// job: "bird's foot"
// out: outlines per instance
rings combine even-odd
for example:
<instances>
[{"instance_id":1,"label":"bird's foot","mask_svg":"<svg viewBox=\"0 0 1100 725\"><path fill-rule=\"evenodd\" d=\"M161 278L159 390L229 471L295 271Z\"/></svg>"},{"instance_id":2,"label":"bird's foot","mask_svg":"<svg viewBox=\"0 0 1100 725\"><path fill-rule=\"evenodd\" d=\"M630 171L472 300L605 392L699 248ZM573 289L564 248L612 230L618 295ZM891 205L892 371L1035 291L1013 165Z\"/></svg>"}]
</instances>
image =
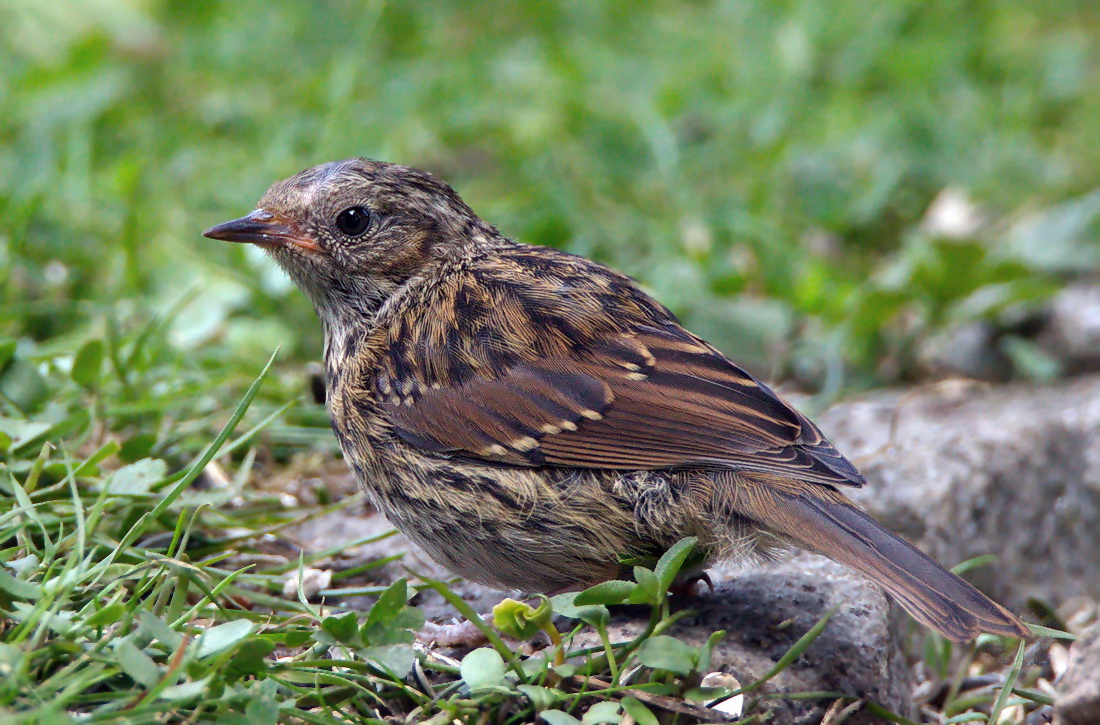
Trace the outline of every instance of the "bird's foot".
<instances>
[{"instance_id":1,"label":"bird's foot","mask_svg":"<svg viewBox=\"0 0 1100 725\"><path fill-rule=\"evenodd\" d=\"M690 574L674 582L669 590L673 597L680 598L689 598L697 595L697 586L700 582L704 582L713 594L714 589L714 585L707 571L702 571Z\"/></svg>"}]
</instances>

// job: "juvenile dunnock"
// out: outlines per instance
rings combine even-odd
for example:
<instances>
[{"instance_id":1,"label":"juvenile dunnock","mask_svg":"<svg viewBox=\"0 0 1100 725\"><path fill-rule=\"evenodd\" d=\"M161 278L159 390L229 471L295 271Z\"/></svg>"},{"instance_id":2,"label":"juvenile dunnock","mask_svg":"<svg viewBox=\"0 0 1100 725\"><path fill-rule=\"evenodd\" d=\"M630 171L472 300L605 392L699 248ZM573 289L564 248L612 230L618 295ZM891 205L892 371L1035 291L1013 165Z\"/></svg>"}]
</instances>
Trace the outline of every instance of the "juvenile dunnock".
<instances>
[{"instance_id":1,"label":"juvenile dunnock","mask_svg":"<svg viewBox=\"0 0 1100 725\"><path fill-rule=\"evenodd\" d=\"M623 557L656 556L684 536L696 536L706 560L762 557L789 543L829 556L880 584L916 619L954 640L965 641L981 632L1029 636L1021 621L910 544L886 530L848 500L841 489L862 486L865 480L808 419L710 345L680 326L674 316L626 277L580 256L509 240L475 214L446 183L420 170L363 159L319 165L272 186L250 215L206 230L208 238L260 244L312 300L324 329L328 408L336 436L354 473L379 510L438 562L471 580L500 588L549 593L578 589L620 575Z\"/></svg>"}]
</instances>

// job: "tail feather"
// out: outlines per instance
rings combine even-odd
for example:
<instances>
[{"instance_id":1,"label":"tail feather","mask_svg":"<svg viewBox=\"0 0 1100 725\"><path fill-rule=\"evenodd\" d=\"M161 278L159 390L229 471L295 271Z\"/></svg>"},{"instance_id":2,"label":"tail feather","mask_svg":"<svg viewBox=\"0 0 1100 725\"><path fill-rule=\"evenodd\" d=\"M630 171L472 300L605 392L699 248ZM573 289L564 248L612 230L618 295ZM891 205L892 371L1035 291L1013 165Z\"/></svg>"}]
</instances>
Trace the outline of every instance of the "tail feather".
<instances>
[{"instance_id":1,"label":"tail feather","mask_svg":"<svg viewBox=\"0 0 1100 725\"><path fill-rule=\"evenodd\" d=\"M779 491L767 486L769 496L762 496L758 486L751 486L752 494L739 496L739 510L805 548L827 556L851 568L885 588L901 606L917 620L954 641L966 642L982 632L1028 638L1031 631L1015 616L909 543L888 531L838 493L825 489L826 494Z\"/></svg>"}]
</instances>

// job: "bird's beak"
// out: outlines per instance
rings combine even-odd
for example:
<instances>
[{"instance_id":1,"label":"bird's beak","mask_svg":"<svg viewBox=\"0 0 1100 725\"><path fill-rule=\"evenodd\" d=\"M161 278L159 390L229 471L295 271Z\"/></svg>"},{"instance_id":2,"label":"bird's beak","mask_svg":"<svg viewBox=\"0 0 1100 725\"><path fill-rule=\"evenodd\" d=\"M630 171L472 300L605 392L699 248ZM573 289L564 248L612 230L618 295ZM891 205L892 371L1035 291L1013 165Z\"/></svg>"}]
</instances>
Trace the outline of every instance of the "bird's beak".
<instances>
[{"instance_id":1,"label":"bird's beak","mask_svg":"<svg viewBox=\"0 0 1100 725\"><path fill-rule=\"evenodd\" d=\"M257 244L263 246L286 247L292 246L307 253L319 253L321 249L317 242L301 231L294 223L263 210L256 210L247 216L214 226L203 232L204 237L225 241Z\"/></svg>"}]
</instances>

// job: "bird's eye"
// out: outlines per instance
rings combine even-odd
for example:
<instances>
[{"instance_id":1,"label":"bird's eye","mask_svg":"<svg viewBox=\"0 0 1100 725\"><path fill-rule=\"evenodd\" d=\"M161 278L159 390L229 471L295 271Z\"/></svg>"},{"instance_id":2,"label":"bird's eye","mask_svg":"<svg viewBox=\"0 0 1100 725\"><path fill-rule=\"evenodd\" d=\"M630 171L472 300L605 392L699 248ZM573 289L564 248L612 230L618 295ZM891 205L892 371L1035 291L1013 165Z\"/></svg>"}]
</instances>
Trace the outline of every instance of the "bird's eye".
<instances>
[{"instance_id":1,"label":"bird's eye","mask_svg":"<svg viewBox=\"0 0 1100 725\"><path fill-rule=\"evenodd\" d=\"M350 237L356 237L362 235L367 229L370 223L371 219L370 211L362 206L354 206L341 211L336 218L336 226L342 233Z\"/></svg>"}]
</instances>

